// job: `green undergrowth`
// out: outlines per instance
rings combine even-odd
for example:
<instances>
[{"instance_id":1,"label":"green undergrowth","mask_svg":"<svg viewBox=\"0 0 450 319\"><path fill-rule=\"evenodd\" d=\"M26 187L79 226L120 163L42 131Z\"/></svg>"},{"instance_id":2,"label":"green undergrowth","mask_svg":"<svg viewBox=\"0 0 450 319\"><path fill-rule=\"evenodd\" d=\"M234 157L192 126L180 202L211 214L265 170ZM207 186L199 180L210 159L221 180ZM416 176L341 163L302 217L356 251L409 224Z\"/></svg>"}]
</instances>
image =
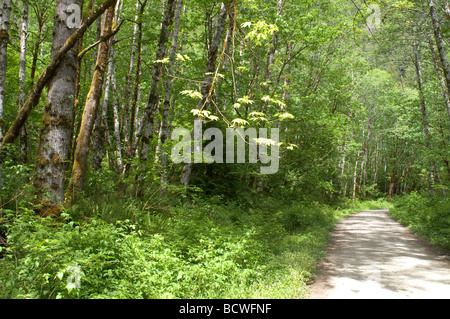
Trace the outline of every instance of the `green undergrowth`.
<instances>
[{"instance_id":1,"label":"green undergrowth","mask_svg":"<svg viewBox=\"0 0 450 319\"><path fill-rule=\"evenodd\" d=\"M59 220L38 218L30 209L20 208L15 211L2 209L0 226L7 234L8 244L0 263L0 298L148 298L243 299L264 298L283 299L308 298L308 286L316 270L316 265L324 256L330 232L338 221L356 211L372 208L383 208L384 202L360 203L346 202L334 207L312 202L294 202L286 203L273 199L258 200L250 205L242 206L233 202L225 203L219 198L199 199L161 210L144 210L137 202L131 201L126 203L110 198L103 201L86 200L63 214Z\"/></svg>"},{"instance_id":2,"label":"green undergrowth","mask_svg":"<svg viewBox=\"0 0 450 319\"><path fill-rule=\"evenodd\" d=\"M450 251L450 199L447 194L443 195L440 191L436 191L432 196L428 193L421 193L415 192L396 199L394 207L391 211L391 216L406 226L412 231L427 241L435 245L448 252Z\"/></svg>"}]
</instances>

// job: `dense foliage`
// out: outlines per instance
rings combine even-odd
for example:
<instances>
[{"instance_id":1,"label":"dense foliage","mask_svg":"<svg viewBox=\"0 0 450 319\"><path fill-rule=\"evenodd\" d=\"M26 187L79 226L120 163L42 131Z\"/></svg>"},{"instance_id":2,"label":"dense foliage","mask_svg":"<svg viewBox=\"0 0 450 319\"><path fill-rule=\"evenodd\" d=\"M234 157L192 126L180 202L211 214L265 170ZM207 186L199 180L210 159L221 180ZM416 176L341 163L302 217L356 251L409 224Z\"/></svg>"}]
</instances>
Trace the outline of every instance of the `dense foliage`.
<instances>
[{"instance_id":1,"label":"dense foliage","mask_svg":"<svg viewBox=\"0 0 450 319\"><path fill-rule=\"evenodd\" d=\"M120 203L109 202L94 209L89 218L73 219L70 215L77 215L87 207L78 206L65 213L57 220L49 217L43 220L31 211L23 210L18 216L12 211L4 211L1 228L7 231L9 244L5 258L1 260L0 277L2 288L0 297L5 298L209 298L306 298L308 294L307 285L312 278L318 261L323 257L329 234L335 223L348 214L364 207L355 205L349 209L342 207L338 210L319 204L283 202L271 198L254 206L250 209L231 203L225 206L212 198L207 201L199 199L195 205L186 204L159 214L137 209L136 203L128 205L125 213ZM79 271L79 284L83 289L76 289L75 272ZM374 202L369 208L379 208L384 204ZM115 222L104 222L113 215ZM128 216L133 211L131 219L122 219Z\"/></svg>"},{"instance_id":2,"label":"dense foliage","mask_svg":"<svg viewBox=\"0 0 450 319\"><path fill-rule=\"evenodd\" d=\"M447 59L450 7L444 0L357 0L165 0L157 1L89 0L23 1L0 0L0 298L306 298L308 285L327 244L329 233L340 219L360 209L393 207L391 215L434 244L450 248L450 204L448 198L450 183L450 66ZM225 135L228 129L280 129L279 142L273 136L237 137L244 145L267 146L271 156L279 146L279 169L273 174L261 174L265 154L258 154L255 164L247 153L243 164L209 163L206 156L197 163L175 162L170 151L179 141L170 137L177 128L195 132L195 123L201 123L204 131L216 128ZM195 150L200 146L188 140L186 150Z\"/></svg>"},{"instance_id":3,"label":"dense foliage","mask_svg":"<svg viewBox=\"0 0 450 319\"><path fill-rule=\"evenodd\" d=\"M415 192L407 196L398 199L396 203L395 208L391 210L391 216L407 226L413 231L428 241L448 251L450 248L450 205L448 196L445 197L439 194L432 196L428 194L422 194Z\"/></svg>"}]
</instances>

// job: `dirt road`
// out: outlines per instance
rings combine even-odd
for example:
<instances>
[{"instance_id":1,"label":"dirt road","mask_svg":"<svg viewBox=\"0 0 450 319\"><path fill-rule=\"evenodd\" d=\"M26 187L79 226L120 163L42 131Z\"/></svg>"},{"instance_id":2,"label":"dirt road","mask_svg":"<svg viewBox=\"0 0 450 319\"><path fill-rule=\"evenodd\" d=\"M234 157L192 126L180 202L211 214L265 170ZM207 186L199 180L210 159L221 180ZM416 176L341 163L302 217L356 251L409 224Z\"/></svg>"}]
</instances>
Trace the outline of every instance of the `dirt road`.
<instances>
[{"instance_id":1,"label":"dirt road","mask_svg":"<svg viewBox=\"0 0 450 319\"><path fill-rule=\"evenodd\" d=\"M318 299L450 299L450 262L448 258L438 253L427 244L420 240L407 229L389 217L387 210L362 212L352 216L338 224L332 235L331 241L326 258L321 264L319 273L311 289L311 299Z\"/></svg>"}]
</instances>

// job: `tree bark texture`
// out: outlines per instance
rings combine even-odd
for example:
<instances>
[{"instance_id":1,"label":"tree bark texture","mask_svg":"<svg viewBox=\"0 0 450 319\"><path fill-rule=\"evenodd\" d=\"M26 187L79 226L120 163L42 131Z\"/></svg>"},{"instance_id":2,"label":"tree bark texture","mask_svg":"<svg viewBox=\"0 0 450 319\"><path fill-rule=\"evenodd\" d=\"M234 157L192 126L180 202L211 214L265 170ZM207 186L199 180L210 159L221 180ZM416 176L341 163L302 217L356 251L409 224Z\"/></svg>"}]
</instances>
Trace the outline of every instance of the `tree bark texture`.
<instances>
[{"instance_id":1,"label":"tree bark texture","mask_svg":"<svg viewBox=\"0 0 450 319\"><path fill-rule=\"evenodd\" d=\"M27 48L28 28L28 24L29 8L27 4L23 2L22 19L22 24L20 42L20 63L19 76L19 89L18 108L20 109L23 104L25 100L26 71L26 56ZM21 131L20 144L20 154L22 163L28 163L27 148L27 125L24 125Z\"/></svg>"},{"instance_id":2,"label":"tree bark texture","mask_svg":"<svg viewBox=\"0 0 450 319\"><path fill-rule=\"evenodd\" d=\"M108 56L109 46L108 42L103 42L99 44L96 65L91 84L90 90L87 96L76 147L72 172L72 182L70 191L74 196L83 189L86 176L87 164L89 152L90 140L94 124L96 119L103 90L104 76L108 63ZM111 33L115 7L115 0L110 7L105 11L101 36L104 37Z\"/></svg>"},{"instance_id":3,"label":"tree bark texture","mask_svg":"<svg viewBox=\"0 0 450 319\"><path fill-rule=\"evenodd\" d=\"M433 0L429 0L428 4L429 4L430 15L432 20L433 28L436 42L442 66L447 87L447 92L450 92L450 66L447 57L446 51L445 49L441 31L440 24L436 10L436 8Z\"/></svg>"},{"instance_id":4,"label":"tree bark texture","mask_svg":"<svg viewBox=\"0 0 450 319\"><path fill-rule=\"evenodd\" d=\"M4 128L5 120L4 122L5 99L6 72L7 64L7 49L9 38L10 15L11 11L11 0L3 0L1 4L0 11L0 142L2 142L4 135Z\"/></svg>"},{"instance_id":5,"label":"tree bark texture","mask_svg":"<svg viewBox=\"0 0 450 319\"><path fill-rule=\"evenodd\" d=\"M37 152L36 167L34 178L34 185L37 192L38 200L43 208L38 212L43 216L59 214L60 210L59 206L64 202L65 178L70 158L70 152L73 123L73 113L76 78L77 59L78 51L75 45L65 55L60 57L59 67L55 70L54 75L49 84L49 90L43 118L43 125L41 130L39 147ZM60 49L73 34L75 30L68 27L64 18L67 7L73 4L80 5L81 0L58 0L56 4L52 49L52 60L58 55Z\"/></svg>"},{"instance_id":6,"label":"tree bark texture","mask_svg":"<svg viewBox=\"0 0 450 319\"><path fill-rule=\"evenodd\" d=\"M198 105L197 109L202 109L206 105L207 101L210 96L215 74L219 48L225 28L227 17L227 10L225 5L223 3L218 17L216 30L211 44L209 48L207 66L205 71L205 75L203 83L201 90L202 98ZM183 168L181 176L181 184L186 187L190 185L190 180L193 168L193 163L186 163Z\"/></svg>"},{"instance_id":7,"label":"tree bark texture","mask_svg":"<svg viewBox=\"0 0 450 319\"><path fill-rule=\"evenodd\" d=\"M168 0L165 6L165 12L163 21L161 26L161 30L156 55L156 61L153 69L151 87L146 106L137 136L141 137L142 143L140 155L141 160L145 161L148 157L149 147L154 131L154 125L155 113L159 104L159 99L158 88L162 74L163 63L161 61L167 56L167 50L166 46L170 36L170 32L169 27L173 24L173 20L175 12L176 4L176 0Z\"/></svg>"}]
</instances>

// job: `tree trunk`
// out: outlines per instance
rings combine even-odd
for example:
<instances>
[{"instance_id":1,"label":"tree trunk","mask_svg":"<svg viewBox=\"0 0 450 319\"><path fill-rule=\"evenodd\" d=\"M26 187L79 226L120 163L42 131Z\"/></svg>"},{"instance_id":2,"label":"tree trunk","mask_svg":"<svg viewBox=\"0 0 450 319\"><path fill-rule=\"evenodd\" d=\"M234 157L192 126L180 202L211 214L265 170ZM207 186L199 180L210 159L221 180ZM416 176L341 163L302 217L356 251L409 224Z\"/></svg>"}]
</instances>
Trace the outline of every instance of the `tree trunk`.
<instances>
[{"instance_id":1,"label":"tree trunk","mask_svg":"<svg viewBox=\"0 0 450 319\"><path fill-rule=\"evenodd\" d=\"M136 44L138 33L138 27L140 7L140 0L136 0L135 16L135 20L131 50L127 77L124 92L124 100L122 108L123 112L122 113L121 130L121 135L124 139L126 148L128 149L132 147L133 139L129 139L130 134L133 134L133 132L130 133L132 120L130 113L130 103L131 89L131 85L134 69L135 60L136 54Z\"/></svg>"},{"instance_id":2,"label":"tree trunk","mask_svg":"<svg viewBox=\"0 0 450 319\"><path fill-rule=\"evenodd\" d=\"M34 184L39 202L42 206L38 213L43 216L60 214L60 206L64 201L65 176L70 158L70 151L73 122L73 112L78 49L75 45L62 58L49 85L47 101L45 108L39 147L37 152L36 167L34 178ZM56 4L56 11L54 25L52 49L52 58L55 59L60 49L73 34L75 30L68 27L65 20L60 17L65 17L65 12L68 6L73 4L80 5L81 0L58 0Z\"/></svg>"},{"instance_id":3,"label":"tree trunk","mask_svg":"<svg viewBox=\"0 0 450 319\"><path fill-rule=\"evenodd\" d=\"M137 61L136 69L135 84L133 94L132 104L127 106L128 117L126 115L127 127L125 139L126 143L126 151L125 156L128 161L123 168L122 175L126 176L131 168L131 159L135 156L138 140L137 133L135 139L136 123L137 106L140 98L140 92L141 60L143 33L143 23L142 19L147 1L144 1L141 5L140 9L137 7L136 24L134 34L134 46L136 46L133 61L135 57ZM127 186L121 182L122 190L123 195Z\"/></svg>"},{"instance_id":4,"label":"tree trunk","mask_svg":"<svg viewBox=\"0 0 450 319\"><path fill-rule=\"evenodd\" d=\"M25 100L26 71L26 52L28 33L28 5L25 3L23 3L22 26L20 42L20 56L19 85L19 89L18 108L21 108ZM22 163L28 163L27 148L27 127L25 124L21 131L20 145L20 149L21 159Z\"/></svg>"},{"instance_id":5,"label":"tree trunk","mask_svg":"<svg viewBox=\"0 0 450 319\"><path fill-rule=\"evenodd\" d=\"M122 156L122 143L120 131L120 127L119 106L117 92L116 68L115 66L116 54L113 46L112 49L112 69L113 67L112 74L112 88L114 97L113 101L114 123L114 130L116 157L116 166L117 172L121 172L123 167Z\"/></svg>"},{"instance_id":6,"label":"tree trunk","mask_svg":"<svg viewBox=\"0 0 450 319\"><path fill-rule=\"evenodd\" d=\"M6 73L7 65L7 49L9 38L10 15L11 11L11 0L3 0L1 4L0 17L0 142L2 142L4 135L4 120L5 96Z\"/></svg>"},{"instance_id":7,"label":"tree trunk","mask_svg":"<svg viewBox=\"0 0 450 319\"><path fill-rule=\"evenodd\" d=\"M176 54L178 50L178 42L181 20L183 5L183 0L178 0L178 7L175 15L175 19L174 30L172 36L172 44L170 52L169 72L166 79L165 86L165 94L163 107L162 114L162 120L160 138L161 148L160 146L161 154L161 176L160 180L164 185L167 181L166 172L168 155L168 151L165 146L165 142L169 137L169 122L171 103L171 96L173 80L174 68L176 58Z\"/></svg>"},{"instance_id":8,"label":"tree trunk","mask_svg":"<svg viewBox=\"0 0 450 319\"><path fill-rule=\"evenodd\" d=\"M90 140L94 124L96 119L103 90L104 75L108 64L108 56L109 46L107 42L101 42L98 49L96 65L92 81L90 90L87 96L81 124L77 142L72 173L72 182L70 192L72 192L72 204L75 199L76 195L83 189L85 181L89 151ZM115 7L115 0L110 7L105 11L103 25L100 37L104 37L111 33Z\"/></svg>"},{"instance_id":9,"label":"tree trunk","mask_svg":"<svg viewBox=\"0 0 450 319\"><path fill-rule=\"evenodd\" d=\"M443 41L440 26L440 24L436 10L433 0L428 1L429 6L430 14L432 21L435 38L444 74L446 82L447 88L447 92L450 92L450 66L447 57L446 52Z\"/></svg>"},{"instance_id":10,"label":"tree trunk","mask_svg":"<svg viewBox=\"0 0 450 319\"><path fill-rule=\"evenodd\" d=\"M107 124L107 119L109 100L111 88L111 79L112 75L111 62L108 62L108 69L104 91L105 91L104 96L103 102L101 104L102 107L100 112L97 117L94 128L92 146L93 151L92 156L92 167L94 171L101 171L105 148L105 143L108 149L109 142L108 144L109 134ZM109 40L109 45L111 48L112 41L113 40Z\"/></svg>"},{"instance_id":11,"label":"tree trunk","mask_svg":"<svg viewBox=\"0 0 450 319\"><path fill-rule=\"evenodd\" d=\"M41 43L43 42L42 35L43 30L44 32L45 22L45 12L40 11L37 16L38 24L37 39L35 43L34 44L33 54L33 58L30 75L31 85L32 86L34 86L35 81L35 77L37 66L39 52Z\"/></svg>"},{"instance_id":12,"label":"tree trunk","mask_svg":"<svg viewBox=\"0 0 450 319\"><path fill-rule=\"evenodd\" d=\"M223 35L227 18L227 12L226 7L223 3L218 17L216 30L212 41L208 51L208 60L203 83L201 90L202 98L198 105L197 109L201 109L207 104L208 100L211 96L214 82L216 67L220 43ZM186 163L183 168L181 176L181 184L186 187L190 185L190 178L192 173L193 167L193 163Z\"/></svg>"},{"instance_id":13,"label":"tree trunk","mask_svg":"<svg viewBox=\"0 0 450 319\"><path fill-rule=\"evenodd\" d=\"M353 194L352 198L354 202L355 201L357 197L357 176L358 164L360 155L359 151L356 157L355 166L353 177Z\"/></svg>"},{"instance_id":14,"label":"tree trunk","mask_svg":"<svg viewBox=\"0 0 450 319\"><path fill-rule=\"evenodd\" d=\"M270 46L268 50L267 62L266 77L266 82L270 82L271 81L272 73L272 67L275 61L275 54L277 49L279 32L275 31L272 37L272 40ZM277 16L279 17L281 16L284 5L284 0L278 0L277 11Z\"/></svg>"},{"instance_id":15,"label":"tree trunk","mask_svg":"<svg viewBox=\"0 0 450 319\"><path fill-rule=\"evenodd\" d=\"M108 75L111 79L111 94L113 97L113 109L114 129L115 151L115 171L118 173L122 171L122 150L120 130L119 105L117 91L116 68L116 61L117 57L115 48L116 36L114 36L111 43L110 50L110 57L111 61L108 67ZM122 0L118 0L116 8L115 25L119 24L121 20L120 16L124 2Z\"/></svg>"},{"instance_id":16,"label":"tree trunk","mask_svg":"<svg viewBox=\"0 0 450 319\"><path fill-rule=\"evenodd\" d=\"M429 124L427 111L426 104L423 87L422 70L422 64L420 52L420 47L418 41L415 41L414 46L414 57L416 72L418 89L419 93L419 98L421 109L422 117L422 121L424 128L424 132L426 140L426 145L431 152L431 140ZM435 182L434 175L434 163L431 163L429 173L430 191L432 191L432 186Z\"/></svg>"},{"instance_id":17,"label":"tree trunk","mask_svg":"<svg viewBox=\"0 0 450 319\"><path fill-rule=\"evenodd\" d=\"M431 38L427 30L425 32L428 42L435 69L438 77L446 107L447 113L447 114L450 118L450 99L448 90L440 67L438 58Z\"/></svg>"},{"instance_id":18,"label":"tree trunk","mask_svg":"<svg viewBox=\"0 0 450 319\"><path fill-rule=\"evenodd\" d=\"M137 136L138 138L135 142L135 149L139 138L142 138L142 143L140 155L140 160L145 161L148 159L149 145L153 136L154 130L154 123L155 113L159 104L158 88L162 73L163 63L159 62L165 58L167 54L167 50L166 45L170 35L169 27L173 24L173 20L175 12L176 2L175 0L168 0L165 6L165 13L161 28L160 36L157 49L156 57L156 61L153 69L151 87L149 95Z\"/></svg>"},{"instance_id":19,"label":"tree trunk","mask_svg":"<svg viewBox=\"0 0 450 319\"><path fill-rule=\"evenodd\" d=\"M275 60L275 54L277 49L279 32L274 30L274 34L273 34L271 43L270 43L267 55L267 65L265 78L266 84L266 94L268 95L270 91L270 84L272 77L272 70ZM277 17L281 16L284 5L284 0L278 0L277 9ZM263 108L263 112L266 113L268 105L268 102L264 102Z\"/></svg>"}]
</instances>

